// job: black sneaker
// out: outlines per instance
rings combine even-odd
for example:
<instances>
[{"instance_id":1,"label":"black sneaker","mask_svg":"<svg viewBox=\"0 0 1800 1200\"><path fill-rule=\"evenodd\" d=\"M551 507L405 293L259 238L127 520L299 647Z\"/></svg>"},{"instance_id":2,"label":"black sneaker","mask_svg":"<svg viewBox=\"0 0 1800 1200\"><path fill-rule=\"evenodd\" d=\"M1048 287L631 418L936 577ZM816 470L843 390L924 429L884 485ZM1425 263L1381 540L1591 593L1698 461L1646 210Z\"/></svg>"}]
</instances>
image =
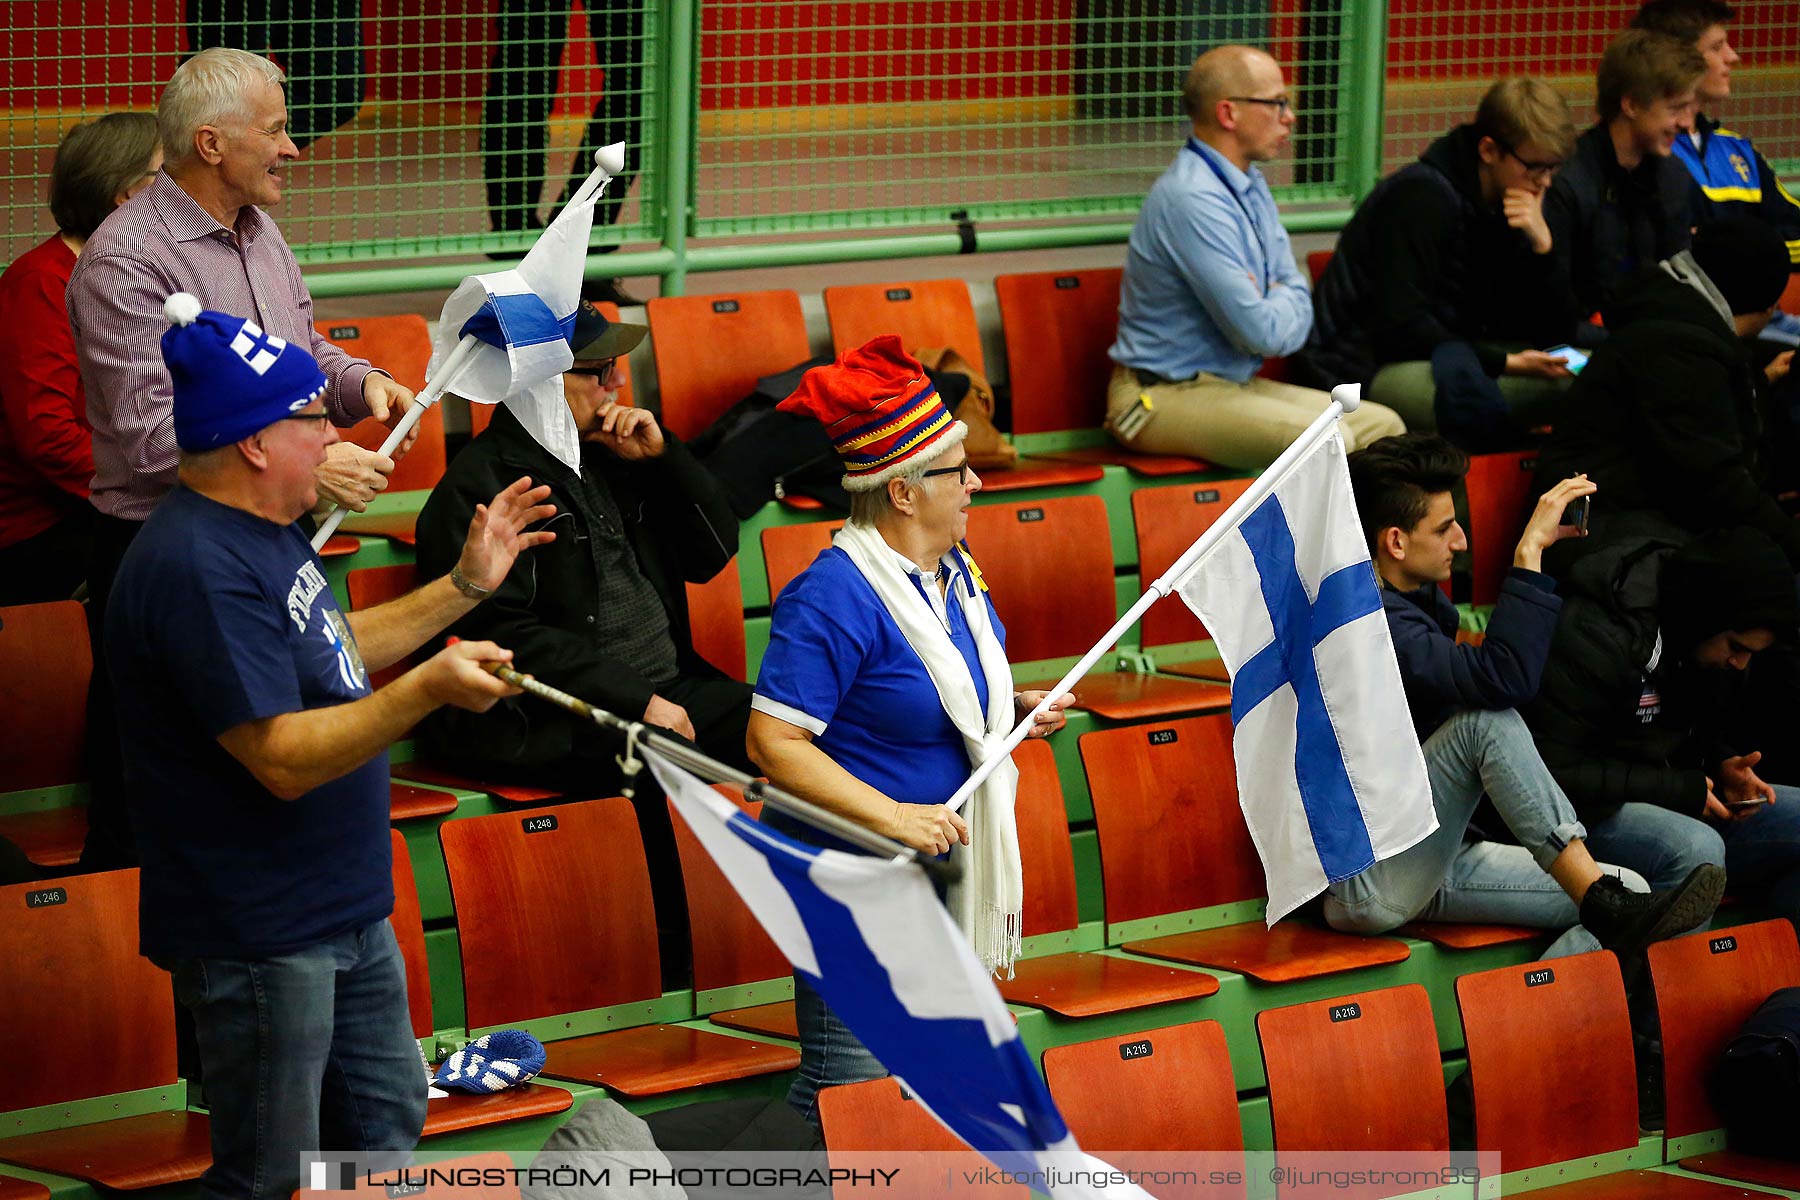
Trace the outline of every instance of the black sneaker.
<instances>
[{"instance_id":1,"label":"black sneaker","mask_svg":"<svg viewBox=\"0 0 1800 1200\"><path fill-rule=\"evenodd\" d=\"M1579 907L1579 920L1605 949L1612 950L1625 962L1637 959L1650 944L1698 927L1710 919L1725 890L1726 872L1720 865L1704 864L1695 868L1681 884L1673 888L1645 893L1631 892L1614 876L1604 876L1591 885Z\"/></svg>"}]
</instances>

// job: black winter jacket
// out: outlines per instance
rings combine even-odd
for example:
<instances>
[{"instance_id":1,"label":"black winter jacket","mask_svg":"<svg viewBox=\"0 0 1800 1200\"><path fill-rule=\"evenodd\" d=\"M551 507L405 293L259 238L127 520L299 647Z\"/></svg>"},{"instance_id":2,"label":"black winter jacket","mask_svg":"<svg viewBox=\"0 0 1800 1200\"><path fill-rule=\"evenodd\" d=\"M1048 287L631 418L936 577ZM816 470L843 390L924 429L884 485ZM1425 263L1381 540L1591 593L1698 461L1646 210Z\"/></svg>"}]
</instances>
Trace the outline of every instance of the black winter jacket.
<instances>
[{"instance_id":1,"label":"black winter jacket","mask_svg":"<svg viewBox=\"0 0 1800 1200\"><path fill-rule=\"evenodd\" d=\"M587 532L598 522L576 475L542 448L503 405L487 429L457 456L421 512L417 524L417 559L423 578L446 574L457 561L474 508L522 476L552 487L554 542L525 551L495 594L454 625L451 632L464 639L488 639L514 651L516 666L541 680L622 716L640 717L654 692L652 684L611 654L594 632L600 583ZM683 582L705 582L722 570L737 551L738 525L722 488L674 435L664 430L665 452L654 460L629 464L595 443L582 443L583 472L598 472L610 488L626 526L627 540L667 613L681 676L721 677L693 651ZM505 699L485 714L440 708L420 728L421 746L433 760L474 772L529 769L565 763L587 722L528 696Z\"/></svg>"},{"instance_id":2,"label":"black winter jacket","mask_svg":"<svg viewBox=\"0 0 1800 1200\"><path fill-rule=\"evenodd\" d=\"M1481 646L1460 644L1454 641L1459 622L1457 609L1435 584L1408 592L1383 586L1382 600L1413 722L1421 742L1460 709L1499 710L1522 707L1536 695L1561 604L1549 576L1513 567L1505 578Z\"/></svg>"},{"instance_id":3,"label":"black winter jacket","mask_svg":"<svg viewBox=\"0 0 1800 1200\"><path fill-rule=\"evenodd\" d=\"M1653 804L1698 818L1705 807L1705 777L1734 752L1731 733L1744 725L1738 718L1743 696L1741 671L1695 669L1682 661L1691 648L1662 645L1657 608L1659 571L1678 543L1670 538L1652 536L1623 539L1599 548L1581 560L1564 582L1565 600L1537 701L1523 709L1543 758L1584 822L1603 821L1627 801Z\"/></svg>"},{"instance_id":4,"label":"black winter jacket","mask_svg":"<svg viewBox=\"0 0 1800 1200\"><path fill-rule=\"evenodd\" d=\"M1367 382L1382 365L1428 359L1440 343L1470 341L1488 375L1497 377L1505 367L1505 343L1546 347L1562 340L1574 317L1565 264L1556 254L1534 255L1523 235L1508 226L1498 206L1483 202L1478 171L1478 136L1464 124L1433 143L1417 161L1383 180L1364 200L1339 238L1334 255L1314 293L1315 322L1301 361L1310 381L1323 385L1351 381Z\"/></svg>"},{"instance_id":5,"label":"black winter jacket","mask_svg":"<svg viewBox=\"0 0 1800 1200\"><path fill-rule=\"evenodd\" d=\"M1745 345L1701 289L1656 268L1641 274L1608 312L1609 337L1576 380L1560 412L1553 435L1539 456L1535 486L1540 492L1569 475L1584 471L1598 484L1589 525L1596 543L1613 535L1620 518L1633 515L1656 516L1693 532L1729 525L1747 525L1766 531L1800 570L1800 523L1788 517L1765 489L1758 445L1762 432L1755 391L1758 377ZM1675 268L1696 281L1705 279L1685 254L1672 261Z\"/></svg>"},{"instance_id":6,"label":"black winter jacket","mask_svg":"<svg viewBox=\"0 0 1800 1200\"><path fill-rule=\"evenodd\" d=\"M1637 273L1687 248L1691 240L1693 183L1687 170L1677 158L1650 155L1629 173L1620 166L1606 123L1597 124L1579 137L1573 154L1559 169L1544 202L1545 217L1576 304L1576 322L1558 339L1593 346L1606 336L1587 322L1592 313L1603 312L1608 332L1613 326L1612 306Z\"/></svg>"}]
</instances>

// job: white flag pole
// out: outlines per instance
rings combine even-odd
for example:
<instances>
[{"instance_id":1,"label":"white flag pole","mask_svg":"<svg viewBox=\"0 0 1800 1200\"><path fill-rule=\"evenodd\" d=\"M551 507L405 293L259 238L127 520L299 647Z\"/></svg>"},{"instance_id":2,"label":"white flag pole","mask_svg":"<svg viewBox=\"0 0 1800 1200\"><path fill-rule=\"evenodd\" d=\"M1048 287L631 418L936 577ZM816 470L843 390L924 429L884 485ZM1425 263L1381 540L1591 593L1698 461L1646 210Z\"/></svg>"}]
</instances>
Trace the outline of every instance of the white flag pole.
<instances>
[{"instance_id":1,"label":"white flag pole","mask_svg":"<svg viewBox=\"0 0 1800 1200\"><path fill-rule=\"evenodd\" d=\"M379 453L391 457L431 405L439 400L448 389L479 343L475 335L465 335L419 394L380 448ZM595 151L596 165L564 208L596 201L612 178L624 168L624 143L618 142ZM345 518L347 510L339 508L333 510L320 525L312 541L314 552L320 550Z\"/></svg>"},{"instance_id":2,"label":"white flag pole","mask_svg":"<svg viewBox=\"0 0 1800 1200\"><path fill-rule=\"evenodd\" d=\"M1023 741L1041 713L1048 711L1055 698L1069 691L1094 665L1157 601L1165 597L1284 480L1291 468L1331 433L1342 413L1354 411L1361 403L1361 384L1340 384L1331 391L1331 401L1305 431L1234 501L1214 524L1194 542L1162 576L1150 584L1138 600L1076 664L1046 694L1045 698L1013 728L1002 747L980 765L945 805L952 811L959 810L999 764Z\"/></svg>"},{"instance_id":3,"label":"white flag pole","mask_svg":"<svg viewBox=\"0 0 1800 1200\"><path fill-rule=\"evenodd\" d=\"M433 378L413 400L407 411L382 444L378 453L391 457L421 419L427 409L441 398L480 341L472 334L463 337ZM320 525L312 541L314 552L318 551L338 528L349 510L336 507Z\"/></svg>"}]
</instances>

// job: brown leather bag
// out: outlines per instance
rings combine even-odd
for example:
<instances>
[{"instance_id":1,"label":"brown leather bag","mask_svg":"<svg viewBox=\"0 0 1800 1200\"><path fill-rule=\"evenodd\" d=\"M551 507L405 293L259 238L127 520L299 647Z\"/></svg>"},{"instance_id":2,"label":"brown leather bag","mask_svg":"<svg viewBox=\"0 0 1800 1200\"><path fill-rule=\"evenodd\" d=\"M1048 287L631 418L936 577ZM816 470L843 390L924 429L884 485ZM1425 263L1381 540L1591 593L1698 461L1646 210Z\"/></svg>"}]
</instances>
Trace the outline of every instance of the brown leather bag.
<instances>
[{"instance_id":1,"label":"brown leather bag","mask_svg":"<svg viewBox=\"0 0 1800 1200\"><path fill-rule=\"evenodd\" d=\"M1019 456L1016 448L1004 438L993 422L995 402L992 386L983 374L952 348L928 348L914 351L915 357L929 370L939 373L955 373L967 376L970 381L968 393L952 414L967 425L969 431L963 444L970 464L976 471L1013 468Z\"/></svg>"}]
</instances>

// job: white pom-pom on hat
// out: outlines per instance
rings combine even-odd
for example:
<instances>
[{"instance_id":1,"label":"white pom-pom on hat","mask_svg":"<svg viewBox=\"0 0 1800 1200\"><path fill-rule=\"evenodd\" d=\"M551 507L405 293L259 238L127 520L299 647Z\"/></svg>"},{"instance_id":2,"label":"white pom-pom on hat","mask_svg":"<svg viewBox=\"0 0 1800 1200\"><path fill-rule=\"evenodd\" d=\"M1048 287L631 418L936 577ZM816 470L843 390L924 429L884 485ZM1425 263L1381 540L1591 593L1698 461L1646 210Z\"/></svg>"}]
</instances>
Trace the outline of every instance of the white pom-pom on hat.
<instances>
[{"instance_id":1,"label":"white pom-pom on hat","mask_svg":"<svg viewBox=\"0 0 1800 1200\"><path fill-rule=\"evenodd\" d=\"M177 292L168 297L163 307L163 314L170 324L184 326L192 324L202 312L202 304L194 295L184 292Z\"/></svg>"}]
</instances>

